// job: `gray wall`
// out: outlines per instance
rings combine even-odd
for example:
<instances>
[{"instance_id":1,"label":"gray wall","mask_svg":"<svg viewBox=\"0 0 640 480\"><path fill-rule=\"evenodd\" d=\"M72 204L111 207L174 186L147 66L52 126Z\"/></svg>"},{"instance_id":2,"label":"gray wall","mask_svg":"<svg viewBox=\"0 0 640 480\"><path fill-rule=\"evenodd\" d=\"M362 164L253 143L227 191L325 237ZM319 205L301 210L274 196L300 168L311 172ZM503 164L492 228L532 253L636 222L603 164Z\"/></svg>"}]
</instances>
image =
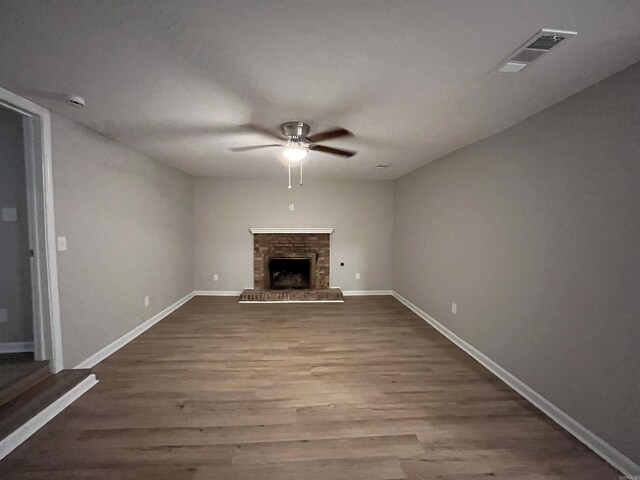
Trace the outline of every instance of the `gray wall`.
<instances>
[{"instance_id":1,"label":"gray wall","mask_svg":"<svg viewBox=\"0 0 640 480\"><path fill-rule=\"evenodd\" d=\"M200 178L196 180L195 206L196 241L194 250L196 262L196 289L201 290L240 290L253 286L253 238L248 227L335 227L331 240L331 285L347 290L375 290L392 288L393 183L389 181L349 180L307 180L303 186L295 185L292 190L287 190L286 169L281 179L260 179ZM213 282L213 273L219 274L219 282ZM289 211L289 203L295 204L295 211ZM362 274L360 280L355 280L355 272ZM344 261L344 268L338 265Z\"/></svg>"},{"instance_id":2,"label":"gray wall","mask_svg":"<svg viewBox=\"0 0 640 480\"><path fill-rule=\"evenodd\" d=\"M57 236L67 236L68 251L58 253L63 352L65 369L74 366L193 290L193 179L187 175L56 115L52 115L53 168L56 224ZM145 295L151 296L151 306L144 307Z\"/></svg>"},{"instance_id":3,"label":"gray wall","mask_svg":"<svg viewBox=\"0 0 640 480\"><path fill-rule=\"evenodd\" d=\"M16 223L0 221L0 307L8 311L9 319L8 323L0 323L0 343L23 342L33 342L33 331L31 285L29 251L29 233L25 170L22 116L8 109L0 107L0 209L6 207L17 208L18 219Z\"/></svg>"},{"instance_id":4,"label":"gray wall","mask_svg":"<svg viewBox=\"0 0 640 480\"><path fill-rule=\"evenodd\" d=\"M640 84L640 65L636 65L501 133L460 150L398 179L395 186L394 287L398 292L636 462L640 462L640 363L638 359L640 340ZM458 303L458 315L451 314L451 302Z\"/></svg>"}]
</instances>

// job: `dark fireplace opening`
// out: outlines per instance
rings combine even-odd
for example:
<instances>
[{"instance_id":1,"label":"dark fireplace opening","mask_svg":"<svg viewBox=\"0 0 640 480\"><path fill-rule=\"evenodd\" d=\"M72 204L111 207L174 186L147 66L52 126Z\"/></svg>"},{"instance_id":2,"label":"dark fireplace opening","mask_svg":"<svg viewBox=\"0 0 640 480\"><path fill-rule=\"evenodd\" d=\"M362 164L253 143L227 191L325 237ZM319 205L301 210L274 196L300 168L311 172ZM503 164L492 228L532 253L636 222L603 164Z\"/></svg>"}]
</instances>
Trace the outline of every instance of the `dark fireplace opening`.
<instances>
[{"instance_id":1,"label":"dark fireplace opening","mask_svg":"<svg viewBox=\"0 0 640 480\"><path fill-rule=\"evenodd\" d=\"M308 258L273 258L268 261L269 283L269 289L275 290L294 289L311 289L310 277L311 273L311 260Z\"/></svg>"}]
</instances>

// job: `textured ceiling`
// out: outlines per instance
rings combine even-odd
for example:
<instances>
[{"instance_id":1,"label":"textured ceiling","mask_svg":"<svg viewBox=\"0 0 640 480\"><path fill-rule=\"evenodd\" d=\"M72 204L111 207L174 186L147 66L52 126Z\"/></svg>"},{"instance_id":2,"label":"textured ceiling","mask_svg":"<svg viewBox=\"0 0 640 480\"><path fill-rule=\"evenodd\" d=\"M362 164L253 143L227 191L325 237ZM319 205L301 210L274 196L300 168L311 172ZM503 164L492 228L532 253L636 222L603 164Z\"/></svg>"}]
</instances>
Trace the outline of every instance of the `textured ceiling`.
<instances>
[{"instance_id":1,"label":"textured ceiling","mask_svg":"<svg viewBox=\"0 0 640 480\"><path fill-rule=\"evenodd\" d=\"M355 157L344 159L313 152L307 157L306 172L311 176L333 178L394 178L460 147L497 132L640 60L640 2L636 0L603 0L263 1L43 1L5 0L0 3L0 85L136 149L194 175L243 176L282 176L279 150L231 153L229 147L272 142L265 138L234 127L251 121L275 128L286 120L306 120L315 131L341 125L357 136L325 143L360 151ZM515 76L499 76L488 74L497 64L541 28L577 29L578 36ZM86 97L87 108L75 109L52 97L63 91ZM373 169L379 163L393 164L386 170Z\"/></svg>"}]
</instances>

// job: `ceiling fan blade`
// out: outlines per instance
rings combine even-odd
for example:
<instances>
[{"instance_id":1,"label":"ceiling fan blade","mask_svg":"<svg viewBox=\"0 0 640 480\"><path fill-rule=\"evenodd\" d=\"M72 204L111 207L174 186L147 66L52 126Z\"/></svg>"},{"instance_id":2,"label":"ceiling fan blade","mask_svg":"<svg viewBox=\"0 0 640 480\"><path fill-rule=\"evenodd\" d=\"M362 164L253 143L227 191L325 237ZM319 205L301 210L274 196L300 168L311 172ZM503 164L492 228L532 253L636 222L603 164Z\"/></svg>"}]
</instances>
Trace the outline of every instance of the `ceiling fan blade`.
<instances>
[{"instance_id":1,"label":"ceiling fan blade","mask_svg":"<svg viewBox=\"0 0 640 480\"><path fill-rule=\"evenodd\" d=\"M346 136L352 136L353 134L349 131L342 128L337 129L328 131L315 134L307 137L308 141L315 143L335 138Z\"/></svg>"},{"instance_id":2,"label":"ceiling fan blade","mask_svg":"<svg viewBox=\"0 0 640 480\"><path fill-rule=\"evenodd\" d=\"M284 140L284 138L268 129L259 125L250 123L242 125L244 127L257 133L259 133L274 139L280 140Z\"/></svg>"},{"instance_id":3,"label":"ceiling fan blade","mask_svg":"<svg viewBox=\"0 0 640 480\"><path fill-rule=\"evenodd\" d=\"M321 145L314 145L316 144L308 146L310 150L317 151L329 154L346 157L351 157L353 156L358 152L339 149Z\"/></svg>"},{"instance_id":4,"label":"ceiling fan blade","mask_svg":"<svg viewBox=\"0 0 640 480\"><path fill-rule=\"evenodd\" d=\"M236 152L240 152L258 149L273 147L280 147L283 145L279 144L270 144L268 145L249 146L243 147L237 147L229 148L230 151Z\"/></svg>"}]
</instances>

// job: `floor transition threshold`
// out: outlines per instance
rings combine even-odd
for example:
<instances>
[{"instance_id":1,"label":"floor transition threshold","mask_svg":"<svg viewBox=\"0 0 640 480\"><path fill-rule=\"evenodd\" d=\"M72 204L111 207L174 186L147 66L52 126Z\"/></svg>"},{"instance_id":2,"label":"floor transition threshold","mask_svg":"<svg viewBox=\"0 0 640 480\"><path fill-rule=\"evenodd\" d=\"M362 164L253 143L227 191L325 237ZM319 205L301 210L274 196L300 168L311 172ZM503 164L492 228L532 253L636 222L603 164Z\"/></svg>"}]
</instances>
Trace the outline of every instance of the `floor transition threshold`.
<instances>
[{"instance_id":1,"label":"floor transition threshold","mask_svg":"<svg viewBox=\"0 0 640 480\"><path fill-rule=\"evenodd\" d=\"M10 435L75 387L93 373L89 369L64 370L56 374L50 374L49 362L44 361L0 366L0 445Z\"/></svg>"}]
</instances>

